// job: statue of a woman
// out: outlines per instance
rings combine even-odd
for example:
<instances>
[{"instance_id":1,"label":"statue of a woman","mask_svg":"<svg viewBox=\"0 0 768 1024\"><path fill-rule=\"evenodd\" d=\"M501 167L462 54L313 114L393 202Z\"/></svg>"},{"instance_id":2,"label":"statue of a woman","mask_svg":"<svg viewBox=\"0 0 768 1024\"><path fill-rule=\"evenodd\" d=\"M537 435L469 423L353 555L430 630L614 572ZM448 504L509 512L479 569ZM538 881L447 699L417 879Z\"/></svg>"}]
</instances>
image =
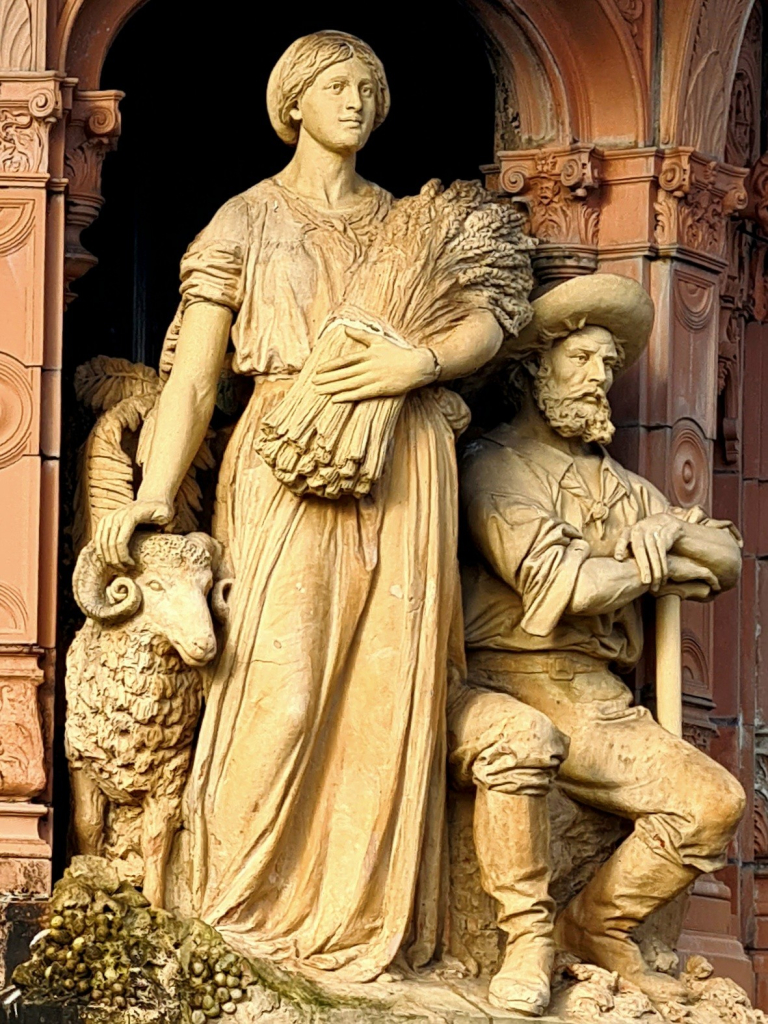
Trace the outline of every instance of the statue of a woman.
<instances>
[{"instance_id":1,"label":"statue of a woman","mask_svg":"<svg viewBox=\"0 0 768 1024\"><path fill-rule=\"evenodd\" d=\"M230 333L236 372L255 377L254 394L229 443L218 482L215 528L234 574L229 619L214 666L188 794L187 825L192 834L192 891L196 912L244 952L341 972L348 980L374 979L406 945L414 962L426 963L435 946L444 804L446 677L463 660L456 562L457 494L453 431L461 400L429 384L471 373L497 353L503 333L491 307L480 303L428 348L395 346L379 333L349 326L360 352L321 364L313 383L339 403L406 394L383 475L366 498L298 496L281 482L254 450L259 426L291 388L321 329L393 203L391 195L355 173L356 154L388 113L389 97L383 66L365 43L340 32L320 32L295 41L272 72L267 99L273 127L296 150L286 169L226 203L186 252L182 262L182 301L169 378L160 398L154 434L138 499L100 521L95 542L113 566L129 561L127 544L137 524L168 522L178 488L207 430Z\"/></svg>"}]
</instances>

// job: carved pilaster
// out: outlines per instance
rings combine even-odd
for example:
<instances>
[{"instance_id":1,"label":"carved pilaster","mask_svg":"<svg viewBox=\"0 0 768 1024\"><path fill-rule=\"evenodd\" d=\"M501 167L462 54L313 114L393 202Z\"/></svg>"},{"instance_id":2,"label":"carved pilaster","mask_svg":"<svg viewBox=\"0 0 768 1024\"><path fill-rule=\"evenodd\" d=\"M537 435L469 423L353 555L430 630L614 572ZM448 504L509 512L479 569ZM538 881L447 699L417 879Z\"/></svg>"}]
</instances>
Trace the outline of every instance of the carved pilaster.
<instances>
[{"instance_id":1,"label":"carved pilaster","mask_svg":"<svg viewBox=\"0 0 768 1024\"><path fill-rule=\"evenodd\" d=\"M529 231L541 241L533 259L537 277L542 283L594 271L596 267L599 225L600 158L595 147L579 145L561 149L500 152L499 156L498 181L500 189L519 198L528 208L530 220Z\"/></svg>"},{"instance_id":2,"label":"carved pilaster","mask_svg":"<svg viewBox=\"0 0 768 1024\"><path fill-rule=\"evenodd\" d=\"M16 72L0 74L0 185L44 185L48 177L48 146L50 126L60 118L62 113L60 80L58 76Z\"/></svg>"},{"instance_id":3,"label":"carved pilaster","mask_svg":"<svg viewBox=\"0 0 768 1024\"><path fill-rule=\"evenodd\" d=\"M654 236L660 255L677 257L720 272L726 266L726 225L729 217L747 206L748 198L745 186L748 170L708 160L688 146L666 150L658 181L659 188L654 206Z\"/></svg>"},{"instance_id":4,"label":"carved pilaster","mask_svg":"<svg viewBox=\"0 0 768 1024\"><path fill-rule=\"evenodd\" d=\"M119 103L125 94L115 90L76 92L67 132L65 171L68 181L65 245L65 282L67 303L76 296L68 287L97 263L97 258L84 247L81 241L81 232L95 220L102 206L101 179L103 161L107 153L115 149L121 128Z\"/></svg>"}]
</instances>

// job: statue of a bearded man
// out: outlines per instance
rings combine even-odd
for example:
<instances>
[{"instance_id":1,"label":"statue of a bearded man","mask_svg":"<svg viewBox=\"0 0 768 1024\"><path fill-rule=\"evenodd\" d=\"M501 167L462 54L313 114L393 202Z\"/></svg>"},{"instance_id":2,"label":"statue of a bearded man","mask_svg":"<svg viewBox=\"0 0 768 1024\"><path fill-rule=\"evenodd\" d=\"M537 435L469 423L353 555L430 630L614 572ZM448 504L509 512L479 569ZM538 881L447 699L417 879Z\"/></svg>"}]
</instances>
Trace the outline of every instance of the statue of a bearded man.
<instances>
[{"instance_id":1,"label":"statue of a bearded man","mask_svg":"<svg viewBox=\"0 0 768 1024\"><path fill-rule=\"evenodd\" d=\"M533 1014L544 1012L549 998L549 977L555 944L636 984L656 1002L687 998L682 982L648 968L630 934L640 922L681 892L701 873L720 869L746 803L739 782L705 754L660 726L645 707L633 706L631 692L617 675L634 667L643 649L640 600L645 593L703 600L735 584L740 573L740 540L732 524L710 520L700 508L675 508L652 484L621 466L603 448L614 432L607 394L615 378L637 359L647 342L653 322L653 302L638 283L612 274L570 279L535 300L533 321L515 343L519 361L512 375L520 411L465 449L461 479L463 509L477 558L462 570L470 685L455 690L450 707L451 758L460 775L477 785L475 837L483 885L499 901L499 926L509 934L504 967L492 984L493 1001ZM633 831L555 922L549 891L547 789L556 772L562 789L575 800L635 822ZM476 709L489 708L488 692L496 694L508 735L492 752L471 742L480 732Z\"/></svg>"}]
</instances>

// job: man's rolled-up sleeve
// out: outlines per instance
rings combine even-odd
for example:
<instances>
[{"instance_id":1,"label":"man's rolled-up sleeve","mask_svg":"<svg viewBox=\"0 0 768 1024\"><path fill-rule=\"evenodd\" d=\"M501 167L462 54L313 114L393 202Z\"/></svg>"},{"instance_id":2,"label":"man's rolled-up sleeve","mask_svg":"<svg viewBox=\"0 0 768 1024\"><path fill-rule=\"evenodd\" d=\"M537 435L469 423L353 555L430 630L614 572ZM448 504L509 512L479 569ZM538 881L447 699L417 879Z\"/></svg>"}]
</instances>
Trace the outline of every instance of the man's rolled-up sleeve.
<instances>
[{"instance_id":1,"label":"man's rolled-up sleeve","mask_svg":"<svg viewBox=\"0 0 768 1024\"><path fill-rule=\"evenodd\" d=\"M589 554L589 546L576 528L558 519L554 513L527 496L504 493L485 493L476 495L467 508L468 525L475 543L494 572L519 594L523 607L522 628L531 635L541 637L549 635L557 625L570 603L580 568Z\"/></svg>"}]
</instances>

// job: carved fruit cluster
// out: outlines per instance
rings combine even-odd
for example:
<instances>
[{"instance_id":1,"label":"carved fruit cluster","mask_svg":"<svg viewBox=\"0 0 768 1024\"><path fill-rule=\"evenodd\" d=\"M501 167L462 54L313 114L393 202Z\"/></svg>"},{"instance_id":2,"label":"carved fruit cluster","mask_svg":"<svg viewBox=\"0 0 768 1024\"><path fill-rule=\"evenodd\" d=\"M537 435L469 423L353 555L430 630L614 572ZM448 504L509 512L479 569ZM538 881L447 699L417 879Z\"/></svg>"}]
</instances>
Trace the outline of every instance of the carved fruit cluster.
<instances>
[{"instance_id":1,"label":"carved fruit cluster","mask_svg":"<svg viewBox=\"0 0 768 1024\"><path fill-rule=\"evenodd\" d=\"M110 896L103 894L86 907L72 907L55 909L48 927L37 936L32 945L32 960L16 969L13 981L23 989L46 989L56 1001L80 1004L96 1004L122 1010L148 1001L150 982L140 974L148 952L146 940L139 934L132 934L132 910L150 907L142 895L124 882L124 891ZM150 911L145 908L144 913L149 917Z\"/></svg>"},{"instance_id":2,"label":"carved fruit cluster","mask_svg":"<svg viewBox=\"0 0 768 1024\"><path fill-rule=\"evenodd\" d=\"M237 1003L243 1001L254 978L250 964L229 949L216 931L197 919L183 919L150 906L146 898L126 881L120 881L113 866L101 857L77 856L54 889L48 926L32 940L30 960L16 968L12 977L15 988L5 993L4 1005L20 1000L26 1004L60 1004L99 1007L119 1020L133 1008L158 1010L169 1023L201 1024L236 1011Z\"/></svg>"},{"instance_id":3,"label":"carved fruit cluster","mask_svg":"<svg viewBox=\"0 0 768 1024\"><path fill-rule=\"evenodd\" d=\"M192 953L188 969L188 984L190 988L189 1003L192 1009L191 1024L205 1024L206 1020L218 1018L222 1013L235 1014L237 1004L245 998L249 975L248 967L238 956L221 945L200 944Z\"/></svg>"}]
</instances>

